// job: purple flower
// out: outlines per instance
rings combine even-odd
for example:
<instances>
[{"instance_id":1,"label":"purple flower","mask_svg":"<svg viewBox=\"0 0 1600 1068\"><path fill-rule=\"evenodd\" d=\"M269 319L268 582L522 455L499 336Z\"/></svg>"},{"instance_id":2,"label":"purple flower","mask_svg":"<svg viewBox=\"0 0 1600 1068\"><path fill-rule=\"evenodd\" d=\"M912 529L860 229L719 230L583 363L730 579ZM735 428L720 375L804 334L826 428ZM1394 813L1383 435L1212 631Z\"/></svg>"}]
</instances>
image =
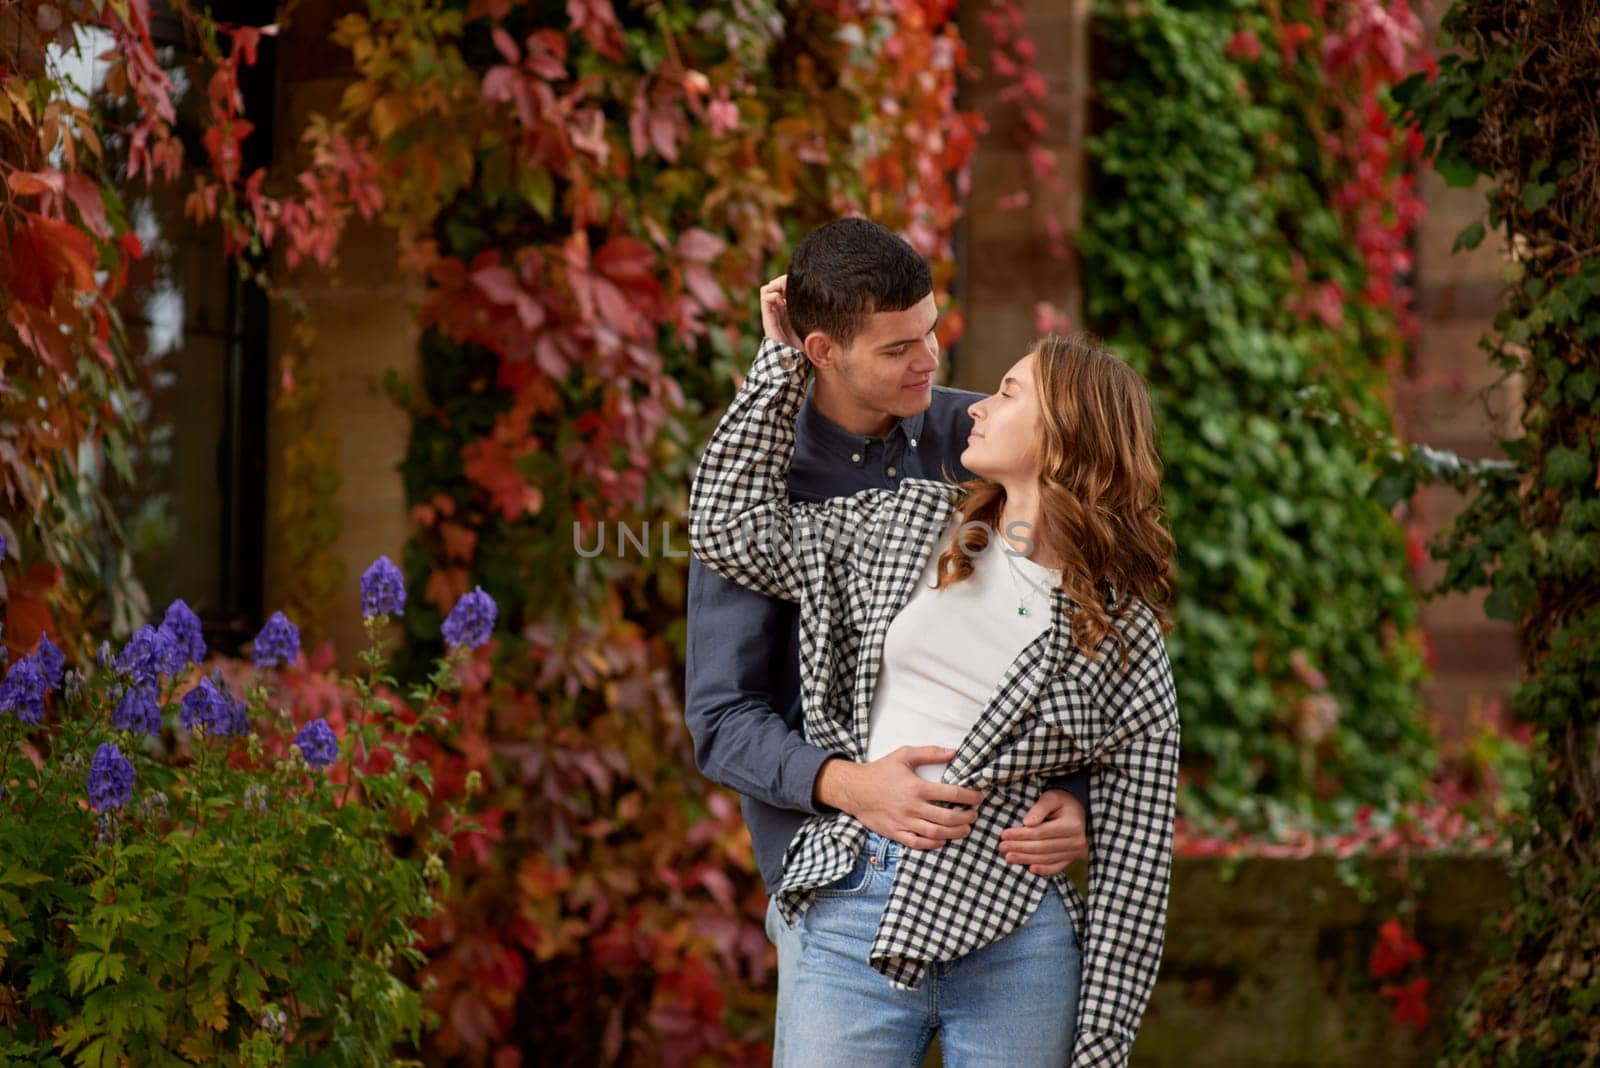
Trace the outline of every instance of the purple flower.
<instances>
[{"instance_id":1,"label":"purple flower","mask_svg":"<svg viewBox=\"0 0 1600 1068\"><path fill-rule=\"evenodd\" d=\"M181 703L180 720L185 728L193 730L197 722L203 724L208 734L227 736L245 733L249 727L241 706L228 691L219 674L216 678L204 678L184 696Z\"/></svg>"},{"instance_id":2,"label":"purple flower","mask_svg":"<svg viewBox=\"0 0 1600 1068\"><path fill-rule=\"evenodd\" d=\"M267 667L279 664L290 667L296 662L300 647L300 636L298 628L280 611L274 613L258 634L254 642L253 655L254 663L259 667Z\"/></svg>"},{"instance_id":3,"label":"purple flower","mask_svg":"<svg viewBox=\"0 0 1600 1068\"><path fill-rule=\"evenodd\" d=\"M317 718L306 724L297 735L293 743L301 749L308 764L314 767L323 768L333 763L338 758L338 741L332 730L323 719Z\"/></svg>"},{"instance_id":4,"label":"purple flower","mask_svg":"<svg viewBox=\"0 0 1600 1068\"><path fill-rule=\"evenodd\" d=\"M35 656L30 655L17 661L0 684L0 712L11 711L23 724L36 725L42 720L47 682L44 671Z\"/></svg>"},{"instance_id":5,"label":"purple flower","mask_svg":"<svg viewBox=\"0 0 1600 1068\"><path fill-rule=\"evenodd\" d=\"M453 647L479 648L488 642L492 634L497 612L496 602L480 586L460 598L443 624L442 633L447 643Z\"/></svg>"},{"instance_id":6,"label":"purple flower","mask_svg":"<svg viewBox=\"0 0 1600 1068\"><path fill-rule=\"evenodd\" d=\"M117 745L113 743L101 743L94 756L88 778L88 792L93 810L102 812L125 805L131 796L135 773L133 766L121 753Z\"/></svg>"},{"instance_id":7,"label":"purple flower","mask_svg":"<svg viewBox=\"0 0 1600 1068\"><path fill-rule=\"evenodd\" d=\"M370 618L380 615L402 615L406 598L403 577L392 561L385 555L378 558L367 570L360 580L363 618Z\"/></svg>"},{"instance_id":8,"label":"purple flower","mask_svg":"<svg viewBox=\"0 0 1600 1068\"><path fill-rule=\"evenodd\" d=\"M181 668L184 654L176 646L169 632L147 625L133 635L117 658L115 664L117 671L132 676L136 683L156 683L160 674L169 673L175 664Z\"/></svg>"},{"instance_id":9,"label":"purple flower","mask_svg":"<svg viewBox=\"0 0 1600 1068\"><path fill-rule=\"evenodd\" d=\"M199 618L182 599L176 599L168 606L160 628L168 637L182 659L170 673L176 674L188 665L197 664L205 659L206 647Z\"/></svg>"},{"instance_id":10,"label":"purple flower","mask_svg":"<svg viewBox=\"0 0 1600 1068\"><path fill-rule=\"evenodd\" d=\"M140 732L150 735L159 735L161 727L161 710L157 685L154 681L136 682L124 690L118 705L112 715L111 724L114 729Z\"/></svg>"},{"instance_id":11,"label":"purple flower","mask_svg":"<svg viewBox=\"0 0 1600 1068\"><path fill-rule=\"evenodd\" d=\"M65 665L65 656L51 641L47 635L42 635L39 644L34 654L44 674L47 688L53 690L60 688Z\"/></svg>"},{"instance_id":12,"label":"purple flower","mask_svg":"<svg viewBox=\"0 0 1600 1068\"><path fill-rule=\"evenodd\" d=\"M228 727L225 733L231 736L242 736L250 733L251 728L245 703L230 691L220 668L213 671L211 678L212 686L225 698L228 715Z\"/></svg>"}]
</instances>

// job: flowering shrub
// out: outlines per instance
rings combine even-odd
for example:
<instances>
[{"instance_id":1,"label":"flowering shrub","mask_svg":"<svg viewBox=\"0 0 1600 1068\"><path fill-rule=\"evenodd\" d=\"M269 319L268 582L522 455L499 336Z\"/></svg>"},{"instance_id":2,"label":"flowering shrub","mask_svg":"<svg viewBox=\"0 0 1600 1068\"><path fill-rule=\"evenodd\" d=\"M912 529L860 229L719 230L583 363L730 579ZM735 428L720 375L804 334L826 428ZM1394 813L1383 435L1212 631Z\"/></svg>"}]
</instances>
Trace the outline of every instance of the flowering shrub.
<instances>
[{"instance_id":1,"label":"flowering shrub","mask_svg":"<svg viewBox=\"0 0 1600 1068\"><path fill-rule=\"evenodd\" d=\"M397 1042L417 1043L432 1014L395 965L422 963L415 925L438 910L452 837L472 830L459 801L444 807L451 831L431 825L432 768L410 756L419 734L444 742L457 728L440 697L453 689L466 652L489 641L496 607L481 590L465 596L446 622L447 653L407 707L392 695L382 629L406 598L397 568L384 558L362 580L370 646L362 655L366 675L331 683L355 714L305 715L298 630L278 612L255 639L254 665L232 664L201 674L206 651L198 620L182 601L172 603L160 625L141 628L117 654L105 643L88 671L71 670L48 637L9 667L0 691L0 1064L162 1064L174 1058L266 1066L312 1057L342 1064L392 1063ZM406 856L390 848L397 831L414 844Z\"/></svg>"}]
</instances>

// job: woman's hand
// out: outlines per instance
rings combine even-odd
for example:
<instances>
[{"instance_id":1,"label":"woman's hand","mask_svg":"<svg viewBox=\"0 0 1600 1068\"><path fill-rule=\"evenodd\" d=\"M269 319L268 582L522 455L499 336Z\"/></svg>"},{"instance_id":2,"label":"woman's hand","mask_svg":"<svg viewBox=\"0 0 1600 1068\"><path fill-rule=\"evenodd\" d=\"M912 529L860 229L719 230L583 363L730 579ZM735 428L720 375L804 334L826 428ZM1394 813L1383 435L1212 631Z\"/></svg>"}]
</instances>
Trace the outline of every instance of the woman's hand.
<instances>
[{"instance_id":1,"label":"woman's hand","mask_svg":"<svg viewBox=\"0 0 1600 1068\"><path fill-rule=\"evenodd\" d=\"M802 344L789 327L786 305L786 275L780 275L763 285L760 291L761 314L764 336L798 349L803 348Z\"/></svg>"},{"instance_id":2,"label":"woman's hand","mask_svg":"<svg viewBox=\"0 0 1600 1068\"><path fill-rule=\"evenodd\" d=\"M854 816L868 828L909 848L934 849L948 840L969 836L984 795L978 790L924 779L915 772L916 765L951 761L957 752L950 746L902 746L872 762L859 764L843 757L826 759L820 766L814 788L815 799ZM934 802L952 802L970 807L953 810Z\"/></svg>"}]
</instances>

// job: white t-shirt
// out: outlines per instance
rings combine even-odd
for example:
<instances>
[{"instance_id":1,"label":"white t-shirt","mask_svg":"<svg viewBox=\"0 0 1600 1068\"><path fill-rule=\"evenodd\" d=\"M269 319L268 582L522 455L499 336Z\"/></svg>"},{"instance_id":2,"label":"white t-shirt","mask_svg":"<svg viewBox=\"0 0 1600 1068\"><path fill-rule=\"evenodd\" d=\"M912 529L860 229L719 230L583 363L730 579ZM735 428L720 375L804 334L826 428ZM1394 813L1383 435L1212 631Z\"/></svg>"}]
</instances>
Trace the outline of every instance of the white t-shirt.
<instances>
[{"instance_id":1,"label":"white t-shirt","mask_svg":"<svg viewBox=\"0 0 1600 1068\"><path fill-rule=\"evenodd\" d=\"M933 589L938 562L958 528L953 525L929 560L912 595L887 629L870 715L866 761L875 761L901 746L939 745L956 749L989 704L1002 677L1024 648L1049 627L1051 607L1050 588L1060 584L1061 571L1043 567L1020 555L1011 555L1008 567L1006 541L992 536L987 550L975 558L971 576L943 589ZM948 762L916 765L917 775L938 782ZM1018 613L1019 602L1028 610L1026 616Z\"/></svg>"}]
</instances>

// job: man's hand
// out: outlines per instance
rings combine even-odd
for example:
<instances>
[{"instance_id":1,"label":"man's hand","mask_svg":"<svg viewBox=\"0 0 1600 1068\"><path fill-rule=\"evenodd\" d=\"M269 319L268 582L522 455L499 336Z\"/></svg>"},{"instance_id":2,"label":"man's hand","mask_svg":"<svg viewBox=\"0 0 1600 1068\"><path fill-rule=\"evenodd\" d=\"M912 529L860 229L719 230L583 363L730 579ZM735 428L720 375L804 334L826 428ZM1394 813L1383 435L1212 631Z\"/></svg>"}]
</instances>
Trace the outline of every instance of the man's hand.
<instances>
[{"instance_id":1,"label":"man's hand","mask_svg":"<svg viewBox=\"0 0 1600 1068\"><path fill-rule=\"evenodd\" d=\"M760 294L761 313L764 336L798 349L803 348L802 344L789 327L786 305L786 274L778 276L761 287Z\"/></svg>"},{"instance_id":2,"label":"man's hand","mask_svg":"<svg viewBox=\"0 0 1600 1068\"><path fill-rule=\"evenodd\" d=\"M1032 873L1049 876L1061 872L1075 860L1088 856L1084 807L1078 799L1064 790L1047 789L1025 815L1023 824L1003 829L998 848L1009 863L1028 864Z\"/></svg>"},{"instance_id":3,"label":"man's hand","mask_svg":"<svg viewBox=\"0 0 1600 1068\"><path fill-rule=\"evenodd\" d=\"M911 848L932 849L948 840L969 835L983 796L978 790L930 781L916 774L914 765L947 762L955 757L956 749L940 746L902 746L878 760L863 765L840 757L825 760L818 772L814 793L818 800L853 815L873 831ZM962 809L944 808L934 801L949 801L973 807Z\"/></svg>"}]
</instances>

